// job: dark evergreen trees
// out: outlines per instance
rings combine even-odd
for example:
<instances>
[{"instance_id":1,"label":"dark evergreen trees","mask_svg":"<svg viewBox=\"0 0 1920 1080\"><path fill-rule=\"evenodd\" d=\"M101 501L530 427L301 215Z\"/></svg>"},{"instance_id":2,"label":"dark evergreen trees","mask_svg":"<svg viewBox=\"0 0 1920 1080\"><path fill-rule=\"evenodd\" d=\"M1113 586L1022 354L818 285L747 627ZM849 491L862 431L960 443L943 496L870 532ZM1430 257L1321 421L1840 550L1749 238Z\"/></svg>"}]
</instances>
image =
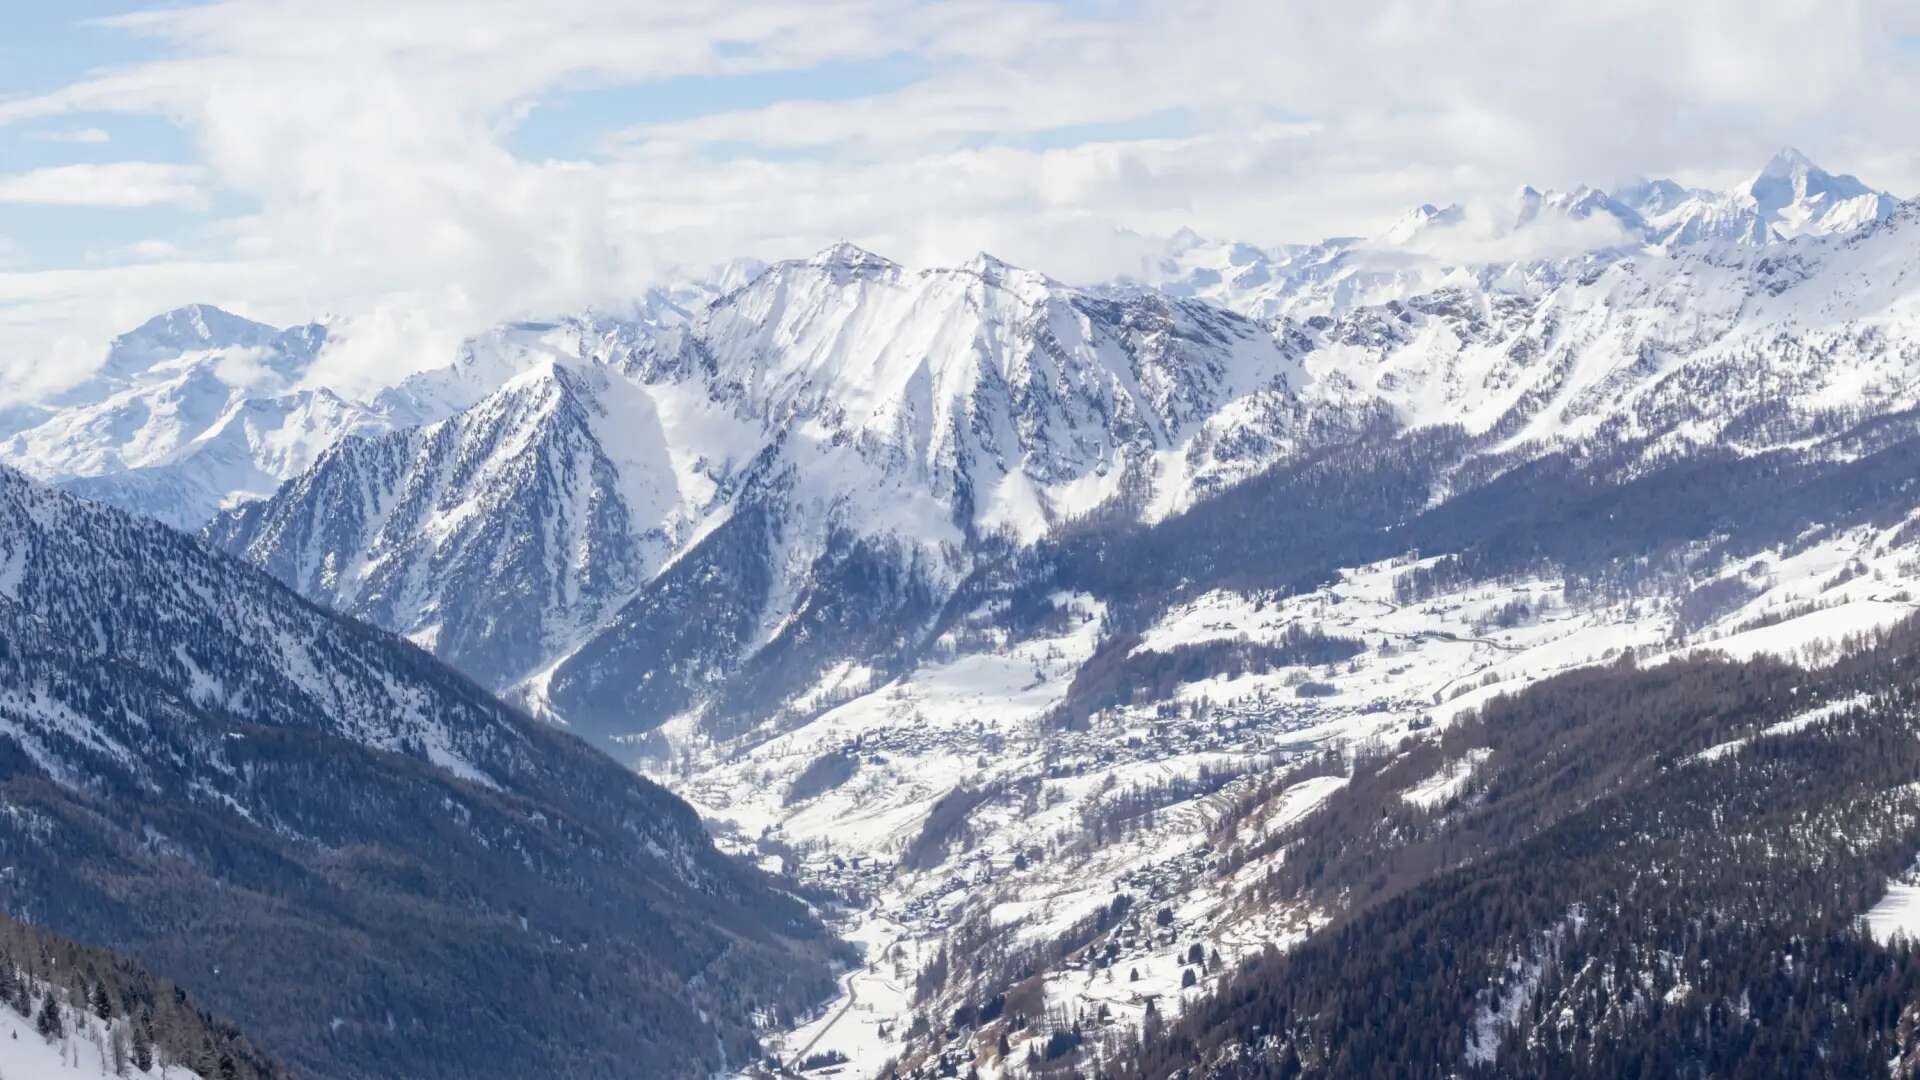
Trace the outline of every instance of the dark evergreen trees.
<instances>
[{"instance_id":1,"label":"dark evergreen trees","mask_svg":"<svg viewBox=\"0 0 1920 1080\"><path fill-rule=\"evenodd\" d=\"M64 1037L66 1030L61 1007L53 988L49 986L44 990L38 1014L35 1019L35 1029L44 1038L51 1042Z\"/></svg>"},{"instance_id":2,"label":"dark evergreen trees","mask_svg":"<svg viewBox=\"0 0 1920 1080\"><path fill-rule=\"evenodd\" d=\"M1920 1002L1920 957L1908 943L1883 944L1865 934L1859 918L1920 855L1920 682L1920 621L1908 621L1826 671L1704 657L1643 670L1627 663L1573 672L1492 703L1439 738L1358 767L1349 784L1289 832L1290 855L1256 891L1268 903L1311 903L1334 915L1332 927L1289 952L1256 959L1122 1063L1121 1077L1623 1077L1866 1076L1915 1051L1909 1031ZM1407 804L1399 793L1470 747L1490 751L1460 799L1437 811ZM1818 724L1776 726L1826 705Z\"/></svg>"},{"instance_id":3,"label":"dark evergreen trees","mask_svg":"<svg viewBox=\"0 0 1920 1080\"><path fill-rule=\"evenodd\" d=\"M0 882L0 910L29 910L50 929L115 946L181 981L309 1075L333 1078L609 1075L643 1061L652 1075L700 1075L753 1053L757 1016L805 1010L832 988L826 961L840 951L800 902L713 846L691 808L573 737L522 715L399 638L316 608L259 572L162 526L57 493L0 469L0 658L0 854L13 871ZM71 1008L89 1011L88 986L74 985ZM220 1066L217 1046L195 1069L210 1077ZM162 1046L174 1035L157 1014Z\"/></svg>"}]
</instances>

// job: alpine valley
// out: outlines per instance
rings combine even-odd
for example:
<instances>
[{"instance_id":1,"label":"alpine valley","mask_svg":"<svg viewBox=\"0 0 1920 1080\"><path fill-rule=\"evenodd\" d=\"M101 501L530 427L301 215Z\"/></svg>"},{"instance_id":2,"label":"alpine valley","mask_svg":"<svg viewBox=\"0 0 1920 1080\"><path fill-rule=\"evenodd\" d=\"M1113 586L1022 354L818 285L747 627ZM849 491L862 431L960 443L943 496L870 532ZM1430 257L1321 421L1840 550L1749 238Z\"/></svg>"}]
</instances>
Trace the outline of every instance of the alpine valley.
<instances>
[{"instance_id":1,"label":"alpine valley","mask_svg":"<svg viewBox=\"0 0 1920 1080\"><path fill-rule=\"evenodd\" d=\"M1615 190L1523 191L1499 208L1421 205L1373 236L1267 248L1178 234L1119 279L1075 286L983 254L956 267L911 269L852 245L667 284L628 305L501 325L364 401L315 382L330 326L268 327L204 305L167 313L120 337L88 382L0 415L0 832L8 913L133 958L193 994L302 1075L1410 1076L1861 1075L1920 1071L1920 705L1920 208L1785 150L1731 192L1650 179Z\"/></svg>"}]
</instances>

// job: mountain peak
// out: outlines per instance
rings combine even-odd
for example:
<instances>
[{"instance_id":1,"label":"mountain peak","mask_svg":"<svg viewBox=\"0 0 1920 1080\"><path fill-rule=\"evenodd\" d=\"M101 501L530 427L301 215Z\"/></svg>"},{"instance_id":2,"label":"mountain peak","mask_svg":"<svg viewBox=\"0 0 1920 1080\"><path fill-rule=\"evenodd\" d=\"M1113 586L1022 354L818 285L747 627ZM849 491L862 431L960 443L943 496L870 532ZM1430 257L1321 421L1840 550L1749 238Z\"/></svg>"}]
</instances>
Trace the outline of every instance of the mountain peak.
<instances>
[{"instance_id":1,"label":"mountain peak","mask_svg":"<svg viewBox=\"0 0 1920 1080\"><path fill-rule=\"evenodd\" d=\"M806 261L810 266L860 271L879 271L896 269L898 264L850 242L843 240L824 248Z\"/></svg>"},{"instance_id":2,"label":"mountain peak","mask_svg":"<svg viewBox=\"0 0 1920 1080\"><path fill-rule=\"evenodd\" d=\"M1644 214L1660 214L1680 206L1697 194L1671 179L1643 177L1617 190L1613 197L1626 206Z\"/></svg>"},{"instance_id":3,"label":"mountain peak","mask_svg":"<svg viewBox=\"0 0 1920 1080\"><path fill-rule=\"evenodd\" d=\"M1886 216L1893 210L1893 198L1870 187L1853 175L1828 173L1795 148L1788 147L1775 154L1739 194L1751 200L1773 232L1786 238L1811 231L1826 232L1845 231Z\"/></svg>"},{"instance_id":4,"label":"mountain peak","mask_svg":"<svg viewBox=\"0 0 1920 1080\"><path fill-rule=\"evenodd\" d=\"M1392 243L1401 244L1409 242L1430 227L1443 227L1458 224L1464 220L1464 210L1460 205L1450 203L1443 206L1437 206L1431 203L1424 203L1405 212L1386 231L1383 238Z\"/></svg>"},{"instance_id":5,"label":"mountain peak","mask_svg":"<svg viewBox=\"0 0 1920 1080\"><path fill-rule=\"evenodd\" d=\"M212 304L195 302L156 315L138 330L166 326L194 334L205 340L220 340L233 335L257 332L260 328L275 329L267 325L238 315Z\"/></svg>"},{"instance_id":6,"label":"mountain peak","mask_svg":"<svg viewBox=\"0 0 1920 1080\"><path fill-rule=\"evenodd\" d=\"M977 274L984 278L995 279L1009 273L1021 273L1023 269L1007 262L983 250L978 252L959 267L965 271Z\"/></svg>"},{"instance_id":7,"label":"mountain peak","mask_svg":"<svg viewBox=\"0 0 1920 1080\"><path fill-rule=\"evenodd\" d=\"M1802 152L1796 148L1786 147L1776 153L1761 170L1759 176L1766 177L1791 178L1824 171Z\"/></svg>"},{"instance_id":8,"label":"mountain peak","mask_svg":"<svg viewBox=\"0 0 1920 1080\"><path fill-rule=\"evenodd\" d=\"M211 346L253 343L269 339L280 332L277 328L238 316L213 305L202 303L192 303L156 315L120 338L135 338Z\"/></svg>"},{"instance_id":9,"label":"mountain peak","mask_svg":"<svg viewBox=\"0 0 1920 1080\"><path fill-rule=\"evenodd\" d=\"M1177 255L1181 253L1206 244L1207 240L1189 226L1181 226L1166 242L1166 250L1168 255Z\"/></svg>"},{"instance_id":10,"label":"mountain peak","mask_svg":"<svg viewBox=\"0 0 1920 1080\"><path fill-rule=\"evenodd\" d=\"M181 354L197 350L265 346L283 332L278 328L241 317L209 304L196 303L173 309L155 316L136 328L115 338L111 344L102 374L112 378L130 378Z\"/></svg>"}]
</instances>

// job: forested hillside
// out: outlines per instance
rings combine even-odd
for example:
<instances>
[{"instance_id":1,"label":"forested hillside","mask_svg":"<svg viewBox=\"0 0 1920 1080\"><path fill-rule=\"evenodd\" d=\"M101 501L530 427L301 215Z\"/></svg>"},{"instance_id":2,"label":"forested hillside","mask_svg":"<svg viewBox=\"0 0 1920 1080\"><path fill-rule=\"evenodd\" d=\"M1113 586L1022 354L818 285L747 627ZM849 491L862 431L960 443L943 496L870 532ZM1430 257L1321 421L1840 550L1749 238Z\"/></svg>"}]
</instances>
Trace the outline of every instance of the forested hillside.
<instances>
[{"instance_id":1,"label":"forested hillside","mask_svg":"<svg viewBox=\"0 0 1920 1080\"><path fill-rule=\"evenodd\" d=\"M8 917L0 916L0 1061L0 1075L36 1080L61 1076L169 1077L208 1080L285 1080L293 1074L254 1045L230 1023L208 1013L171 981L156 977L139 964L107 950L88 947Z\"/></svg>"},{"instance_id":2,"label":"forested hillside","mask_svg":"<svg viewBox=\"0 0 1920 1080\"><path fill-rule=\"evenodd\" d=\"M1914 1057L1913 1018L1920 1013L1920 958L1906 939L1871 930L1864 917L1914 865L1920 844L1920 622L1906 622L1829 670L1813 672L1766 658L1744 663L1709 657L1641 669L1628 662L1573 673L1490 703L1431 742L1356 768L1349 783L1284 835L1285 860L1244 894L1248 904L1313 904L1333 913L1333 925L1287 953L1271 953L1222 978L1210 997L1162 1030L1118 1074L1143 1077L1752 1076L1865 1076ZM1480 761L1443 802L1412 802L1402 793L1448 761Z\"/></svg>"},{"instance_id":3,"label":"forested hillside","mask_svg":"<svg viewBox=\"0 0 1920 1080\"><path fill-rule=\"evenodd\" d=\"M152 521L93 505L0 470L0 860L0 905L61 932L126 951L247 1025L260 1042L311 1076L700 1075L752 1056L760 1026L824 996L833 944L802 904L756 870L716 852L691 808L562 731L527 719L403 640L312 606L260 573Z\"/></svg>"}]
</instances>

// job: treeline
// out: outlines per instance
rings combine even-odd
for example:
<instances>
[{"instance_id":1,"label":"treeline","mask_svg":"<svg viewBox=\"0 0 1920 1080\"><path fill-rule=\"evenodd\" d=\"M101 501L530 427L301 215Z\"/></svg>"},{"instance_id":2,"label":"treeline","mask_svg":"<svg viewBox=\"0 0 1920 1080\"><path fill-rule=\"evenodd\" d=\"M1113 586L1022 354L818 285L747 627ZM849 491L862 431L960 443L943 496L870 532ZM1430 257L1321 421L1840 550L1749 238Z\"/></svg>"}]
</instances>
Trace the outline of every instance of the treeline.
<instances>
[{"instance_id":1,"label":"treeline","mask_svg":"<svg viewBox=\"0 0 1920 1080\"><path fill-rule=\"evenodd\" d=\"M33 1021L35 1033L53 1042L72 1037L97 1023L106 1044L100 1059L120 1077L186 1068L210 1080L282 1080L291 1074L230 1024L199 1008L180 988L125 957L78 943L0 914L0 1004Z\"/></svg>"},{"instance_id":2,"label":"treeline","mask_svg":"<svg viewBox=\"0 0 1920 1080\"><path fill-rule=\"evenodd\" d=\"M1859 919L1920 851L1920 690L1904 675L1920 657L1920 622L1884 632L1835 668L1817 674L1771 661L1693 660L1641 671L1628 664L1571 673L1491 704L1428 747L1410 746L1392 762L1365 763L1316 816L1294 829L1289 857L1261 887L1261 903L1315 905L1336 915L1331 928L1286 954L1270 953L1221 983L1213 997L1166 1027L1165 1035L1103 1066L1111 1077L1856 1076L1882 1073L1908 1046L1920 989L1920 959L1908 945L1882 946L1864 934ZM1491 751L1460 797L1433 811L1406 803L1399 793L1472 748ZM1857 694L1869 703L1788 735L1760 735L1769 726ZM1735 752L1698 760L1698 751L1741 737L1751 740Z\"/></svg>"},{"instance_id":3,"label":"treeline","mask_svg":"<svg viewBox=\"0 0 1920 1080\"><path fill-rule=\"evenodd\" d=\"M1164 650L1140 649L1138 636L1126 636L1108 644L1078 669L1065 697L1052 713L1055 724L1074 728L1102 710L1138 701L1153 702L1168 699L1183 685L1214 678L1234 678L1250 674L1264 674L1286 667L1320 666L1348 660L1364 651L1366 645L1358 640L1325 634L1297 623L1288 626L1275 641L1252 641L1240 638L1179 645Z\"/></svg>"},{"instance_id":4,"label":"treeline","mask_svg":"<svg viewBox=\"0 0 1920 1080\"><path fill-rule=\"evenodd\" d=\"M946 1047L927 1066L937 1075L952 1075L977 1052L1004 1059L1010 1038L1025 1033L1043 1038L1041 1060L1057 1061L1078 1047L1084 1018L1047 1004L1046 977L1071 958L1105 967L1117 953L1107 936L1136 916L1132 894L1120 893L1052 938L1009 944L1007 933L982 914L959 926L914 980L915 1035L937 1035L937 1043ZM882 1073L894 1077L916 1073L898 1068ZM942 1000L954 1002L945 1013L936 1006ZM956 996L959 986L970 996ZM958 1050L971 1042L975 1049ZM1055 1040L1063 1032L1068 1039Z\"/></svg>"},{"instance_id":5,"label":"treeline","mask_svg":"<svg viewBox=\"0 0 1920 1080\"><path fill-rule=\"evenodd\" d=\"M1052 615L1060 592L1086 592L1107 603L1108 632L1068 719L1150 688L1153 672L1127 674L1127 658L1140 634L1169 606L1216 589L1291 595L1318 588L1338 570L1420 551L1446 558L1408 571L1396 582L1397 600L1406 604L1472 582L1555 575L1565 578L1568 603L1662 595L1706 569L1769 549L1789 550L1811 541L1805 523L1818 520L1834 531L1862 524L1896 527L1912 508L1911 477L1920 471L1918 416L1908 412L1847 426L1848 416L1774 418L1830 440L1831 445L1747 455L1712 449L1673 454L1623 430L1604 431L1576 449L1543 454L1491 453L1491 439L1448 427L1402 433L1385 418L1220 493L1167 520L1144 526L1114 514L1090 516L1027 551L988 561L966 581L933 624L930 641L986 606L1014 627L1035 624ZM1718 598L1708 594L1696 605L1709 611Z\"/></svg>"},{"instance_id":6,"label":"treeline","mask_svg":"<svg viewBox=\"0 0 1920 1080\"><path fill-rule=\"evenodd\" d=\"M968 817L978 808L1004 792L1003 786L995 784L977 788L963 785L938 798L929 810L920 830L904 849L898 863L902 870L912 871L931 869L945 860L949 846L966 833Z\"/></svg>"},{"instance_id":7,"label":"treeline","mask_svg":"<svg viewBox=\"0 0 1920 1080\"><path fill-rule=\"evenodd\" d=\"M46 491L0 469L0 563L21 566L14 600L0 606L0 866L0 911L31 912L37 925L121 951L179 983L304 1074L344 1078L509 1075L700 1075L753 1056L764 1028L806 1011L832 990L830 959L846 955L795 897L712 845L690 807L567 734L508 710L467 680L392 635L323 612L265 577L161 526Z\"/></svg>"}]
</instances>

